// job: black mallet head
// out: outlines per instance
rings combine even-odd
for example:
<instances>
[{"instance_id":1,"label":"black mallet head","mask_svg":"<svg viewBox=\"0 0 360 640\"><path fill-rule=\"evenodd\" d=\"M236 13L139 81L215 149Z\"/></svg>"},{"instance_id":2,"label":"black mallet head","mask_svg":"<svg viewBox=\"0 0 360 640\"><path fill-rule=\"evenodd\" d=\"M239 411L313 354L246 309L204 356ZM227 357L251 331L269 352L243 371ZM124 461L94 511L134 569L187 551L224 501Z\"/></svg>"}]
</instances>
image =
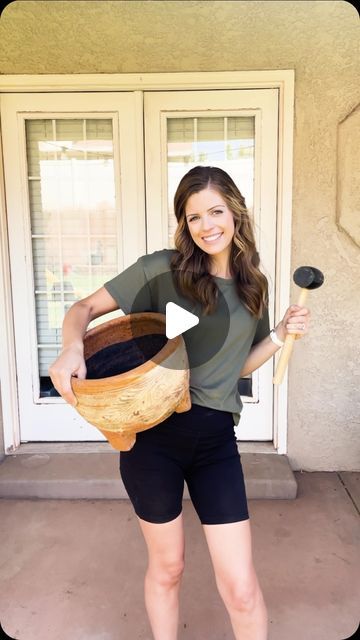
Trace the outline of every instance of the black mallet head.
<instances>
[{"instance_id":1,"label":"black mallet head","mask_svg":"<svg viewBox=\"0 0 360 640\"><path fill-rule=\"evenodd\" d=\"M309 290L318 288L323 284L324 280L324 276L322 272L318 269L314 267L306 266L301 266L294 271L293 278L295 284L302 288L309 289Z\"/></svg>"}]
</instances>

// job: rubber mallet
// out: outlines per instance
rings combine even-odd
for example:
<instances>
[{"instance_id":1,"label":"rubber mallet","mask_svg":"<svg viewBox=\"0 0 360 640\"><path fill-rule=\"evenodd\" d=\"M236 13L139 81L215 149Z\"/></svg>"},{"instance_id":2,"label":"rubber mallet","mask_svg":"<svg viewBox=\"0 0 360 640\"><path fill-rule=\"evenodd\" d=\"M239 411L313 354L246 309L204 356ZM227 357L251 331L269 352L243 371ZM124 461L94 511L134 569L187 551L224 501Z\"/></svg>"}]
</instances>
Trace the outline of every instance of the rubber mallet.
<instances>
[{"instance_id":1,"label":"rubber mallet","mask_svg":"<svg viewBox=\"0 0 360 640\"><path fill-rule=\"evenodd\" d=\"M309 290L318 288L324 283L324 275L320 270L314 267L307 266L303 266L296 269L293 275L293 280L297 286L301 287L301 290L297 304L299 306L304 306L307 296ZM281 384L288 362L290 358L296 334L287 334L282 349L273 380L273 384Z\"/></svg>"}]
</instances>

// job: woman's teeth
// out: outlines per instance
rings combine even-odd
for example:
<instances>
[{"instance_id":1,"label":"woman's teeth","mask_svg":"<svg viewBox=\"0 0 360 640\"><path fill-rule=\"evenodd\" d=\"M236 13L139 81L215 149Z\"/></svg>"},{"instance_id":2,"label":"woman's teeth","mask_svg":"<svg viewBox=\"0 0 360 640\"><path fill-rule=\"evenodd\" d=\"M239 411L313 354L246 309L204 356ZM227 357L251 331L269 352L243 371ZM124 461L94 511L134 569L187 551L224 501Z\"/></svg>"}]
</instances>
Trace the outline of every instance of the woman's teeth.
<instances>
[{"instance_id":1,"label":"woman's teeth","mask_svg":"<svg viewBox=\"0 0 360 640\"><path fill-rule=\"evenodd\" d=\"M203 240L208 243L216 242L221 236L223 234L221 233L213 236L203 237Z\"/></svg>"}]
</instances>

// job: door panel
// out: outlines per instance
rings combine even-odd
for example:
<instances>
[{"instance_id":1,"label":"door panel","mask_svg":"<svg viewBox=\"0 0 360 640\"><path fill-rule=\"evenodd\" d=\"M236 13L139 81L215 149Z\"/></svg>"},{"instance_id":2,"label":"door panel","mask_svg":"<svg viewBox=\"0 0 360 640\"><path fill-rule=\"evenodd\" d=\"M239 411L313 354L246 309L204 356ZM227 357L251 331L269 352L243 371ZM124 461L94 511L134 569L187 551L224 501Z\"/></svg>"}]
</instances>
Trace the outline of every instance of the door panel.
<instances>
[{"instance_id":1,"label":"door panel","mask_svg":"<svg viewBox=\"0 0 360 640\"><path fill-rule=\"evenodd\" d=\"M274 89L259 90L147 92L145 96L146 199L148 244L148 253L165 247L174 248L173 236L177 224L173 208L173 197L180 179L188 170L197 165L216 165L229 173L245 197L247 206L254 219L256 241L261 259L261 269L268 278L270 287L270 324L274 319L275 247L277 176L278 100L278 91ZM240 440L273 440L273 409L272 358L248 378L239 383L244 407L239 425L236 431Z\"/></svg>"},{"instance_id":2,"label":"door panel","mask_svg":"<svg viewBox=\"0 0 360 640\"><path fill-rule=\"evenodd\" d=\"M137 147L141 134L142 108L135 93L116 94L4 96L2 103L5 168L17 362L21 441L44 441L104 440L100 432L82 418L57 395L48 374L48 366L56 358L61 346L61 330L64 314L72 304L102 286L104 282L134 262L140 254L146 253L142 163ZM118 311L93 321L90 327L122 313Z\"/></svg>"}]
</instances>

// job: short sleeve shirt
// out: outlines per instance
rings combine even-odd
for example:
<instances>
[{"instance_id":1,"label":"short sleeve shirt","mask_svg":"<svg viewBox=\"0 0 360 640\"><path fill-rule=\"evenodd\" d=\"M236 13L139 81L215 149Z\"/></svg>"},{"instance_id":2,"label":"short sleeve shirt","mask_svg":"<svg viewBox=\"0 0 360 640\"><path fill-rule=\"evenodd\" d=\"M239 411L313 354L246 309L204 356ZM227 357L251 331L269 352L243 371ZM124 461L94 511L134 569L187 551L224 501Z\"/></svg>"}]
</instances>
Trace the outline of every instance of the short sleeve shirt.
<instances>
[{"instance_id":1,"label":"short sleeve shirt","mask_svg":"<svg viewBox=\"0 0 360 640\"><path fill-rule=\"evenodd\" d=\"M206 316L202 315L201 307L198 302L180 295L174 283L170 267L170 260L176 249L164 249L138 257L136 262L127 268L118 275L103 285L125 314L149 311L165 314L167 302L172 302L199 316L199 324L189 331L182 334L188 355L192 353L198 354L199 366L190 367L190 376L189 389L192 403L233 413L234 425L239 423L242 406L238 385L240 374L251 347L269 335L269 317L267 308L260 320L252 315L239 298L233 279L213 277L227 304L230 318L226 339L219 350L208 359L206 355L220 320L217 310ZM155 277L164 274L162 278Z\"/></svg>"}]
</instances>

